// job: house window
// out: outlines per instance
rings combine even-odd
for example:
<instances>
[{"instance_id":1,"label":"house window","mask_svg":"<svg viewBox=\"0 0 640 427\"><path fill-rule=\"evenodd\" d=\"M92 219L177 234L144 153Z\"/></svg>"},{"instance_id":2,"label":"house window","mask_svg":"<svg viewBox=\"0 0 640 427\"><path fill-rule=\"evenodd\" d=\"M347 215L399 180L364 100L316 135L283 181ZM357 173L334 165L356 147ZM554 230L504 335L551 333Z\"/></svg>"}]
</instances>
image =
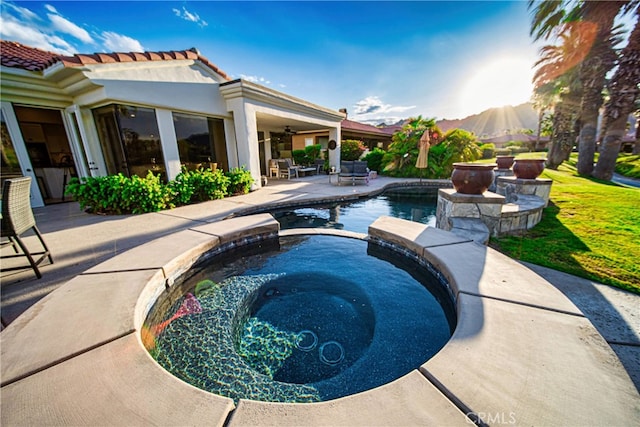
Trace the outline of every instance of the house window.
<instances>
[{"instance_id":1,"label":"house window","mask_svg":"<svg viewBox=\"0 0 640 427\"><path fill-rule=\"evenodd\" d=\"M0 176L2 183L7 179L22 176L20 165L5 121L3 113L0 110L0 119L1 159Z\"/></svg>"},{"instance_id":2,"label":"house window","mask_svg":"<svg viewBox=\"0 0 640 427\"><path fill-rule=\"evenodd\" d=\"M181 164L185 165L189 169L195 169L199 167L210 167L214 162L218 168L228 169L223 120L174 112L173 117L174 125Z\"/></svg>"},{"instance_id":3,"label":"house window","mask_svg":"<svg viewBox=\"0 0 640 427\"><path fill-rule=\"evenodd\" d=\"M154 109L121 105L111 105L93 110L94 117L106 164L108 174L122 173L127 176L135 175L145 177L150 170L166 179L166 173L156 117Z\"/></svg>"},{"instance_id":4,"label":"house window","mask_svg":"<svg viewBox=\"0 0 640 427\"><path fill-rule=\"evenodd\" d=\"M316 144L320 144L323 151L328 149L329 136L318 136L316 140Z\"/></svg>"}]
</instances>

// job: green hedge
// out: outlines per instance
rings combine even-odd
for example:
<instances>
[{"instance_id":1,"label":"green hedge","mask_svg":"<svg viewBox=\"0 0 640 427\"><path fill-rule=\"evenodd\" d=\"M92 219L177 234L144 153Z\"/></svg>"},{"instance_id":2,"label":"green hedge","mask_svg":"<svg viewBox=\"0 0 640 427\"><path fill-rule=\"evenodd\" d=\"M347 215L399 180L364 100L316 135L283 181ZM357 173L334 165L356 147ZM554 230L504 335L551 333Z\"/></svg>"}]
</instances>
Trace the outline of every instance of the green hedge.
<instances>
[{"instance_id":1,"label":"green hedge","mask_svg":"<svg viewBox=\"0 0 640 427\"><path fill-rule=\"evenodd\" d=\"M103 177L77 178L72 178L66 188L66 194L70 195L79 203L81 208L95 213L110 214L136 214L159 211L183 205L222 198L231 195L247 193L253 181L250 173L243 168L236 168L225 174L222 170L200 169L190 172L184 167L182 171L174 180L167 183L162 182L159 175L155 175L150 171L146 177L133 176L130 178L120 174Z\"/></svg>"}]
</instances>

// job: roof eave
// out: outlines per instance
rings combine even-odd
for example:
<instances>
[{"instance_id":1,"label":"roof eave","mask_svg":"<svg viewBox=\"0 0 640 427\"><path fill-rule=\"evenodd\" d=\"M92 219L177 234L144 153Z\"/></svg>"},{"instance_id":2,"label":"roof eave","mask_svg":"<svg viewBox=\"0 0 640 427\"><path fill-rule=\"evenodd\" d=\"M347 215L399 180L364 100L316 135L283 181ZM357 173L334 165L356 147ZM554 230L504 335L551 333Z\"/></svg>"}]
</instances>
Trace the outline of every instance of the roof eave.
<instances>
[{"instance_id":1,"label":"roof eave","mask_svg":"<svg viewBox=\"0 0 640 427\"><path fill-rule=\"evenodd\" d=\"M241 79L231 80L220 84L220 92L225 100L229 100L241 97L277 105L286 108L311 112L316 115L319 113L327 120L340 122L344 118L344 114L338 111L323 107L258 84Z\"/></svg>"}]
</instances>

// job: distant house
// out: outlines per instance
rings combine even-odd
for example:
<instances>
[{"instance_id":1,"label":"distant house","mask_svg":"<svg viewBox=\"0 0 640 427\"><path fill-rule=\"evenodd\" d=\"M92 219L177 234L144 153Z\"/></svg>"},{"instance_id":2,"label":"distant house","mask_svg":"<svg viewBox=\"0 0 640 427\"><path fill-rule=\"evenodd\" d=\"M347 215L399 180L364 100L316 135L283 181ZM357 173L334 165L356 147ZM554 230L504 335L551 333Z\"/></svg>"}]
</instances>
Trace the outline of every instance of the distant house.
<instances>
[{"instance_id":1,"label":"distant house","mask_svg":"<svg viewBox=\"0 0 640 427\"><path fill-rule=\"evenodd\" d=\"M393 133L386 128L380 128L373 126L346 119L341 120L341 130L342 140L360 140L370 150L376 147L381 148L386 150L391 142ZM327 145L330 138L328 132L317 132L311 131L309 132L297 132L292 137L292 148L295 150L302 149L306 146L314 144L320 144L323 150L327 150Z\"/></svg>"},{"instance_id":2,"label":"distant house","mask_svg":"<svg viewBox=\"0 0 640 427\"><path fill-rule=\"evenodd\" d=\"M538 142L538 138L536 135L517 133L519 134L509 134L488 138L480 138L481 143L492 143L498 148L504 148L507 143L512 142L521 142L527 144L524 146L529 146L533 149L542 149L546 147L549 141L549 137L545 137L541 136Z\"/></svg>"},{"instance_id":3,"label":"distant house","mask_svg":"<svg viewBox=\"0 0 640 427\"><path fill-rule=\"evenodd\" d=\"M343 114L245 80L232 80L219 68L193 49L181 51L80 54L64 56L9 41L0 41L0 82L2 157L2 179L17 175L29 175L37 185L32 186L32 206L63 200L64 186L71 176L87 177L121 173L125 175L145 175L150 169L170 181L181 171L181 165L193 166L215 164L224 170L245 166L255 179L254 189L260 186L260 175L266 175L269 161L278 151L272 142L272 133L277 140L287 126L300 131L321 132L339 143L341 138ZM338 166L340 149L329 152L330 164Z\"/></svg>"}]
</instances>

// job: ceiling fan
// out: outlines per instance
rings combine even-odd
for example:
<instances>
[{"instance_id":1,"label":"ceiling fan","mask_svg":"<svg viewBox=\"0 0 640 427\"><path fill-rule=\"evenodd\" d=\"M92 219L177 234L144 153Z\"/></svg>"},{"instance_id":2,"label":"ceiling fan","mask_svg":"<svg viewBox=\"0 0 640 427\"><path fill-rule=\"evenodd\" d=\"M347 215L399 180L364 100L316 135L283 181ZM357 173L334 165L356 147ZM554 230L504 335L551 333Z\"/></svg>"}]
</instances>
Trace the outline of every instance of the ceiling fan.
<instances>
[{"instance_id":1,"label":"ceiling fan","mask_svg":"<svg viewBox=\"0 0 640 427\"><path fill-rule=\"evenodd\" d=\"M286 125L284 131L285 134L288 135L292 135L296 134L296 131L293 130L289 127L291 126Z\"/></svg>"}]
</instances>

